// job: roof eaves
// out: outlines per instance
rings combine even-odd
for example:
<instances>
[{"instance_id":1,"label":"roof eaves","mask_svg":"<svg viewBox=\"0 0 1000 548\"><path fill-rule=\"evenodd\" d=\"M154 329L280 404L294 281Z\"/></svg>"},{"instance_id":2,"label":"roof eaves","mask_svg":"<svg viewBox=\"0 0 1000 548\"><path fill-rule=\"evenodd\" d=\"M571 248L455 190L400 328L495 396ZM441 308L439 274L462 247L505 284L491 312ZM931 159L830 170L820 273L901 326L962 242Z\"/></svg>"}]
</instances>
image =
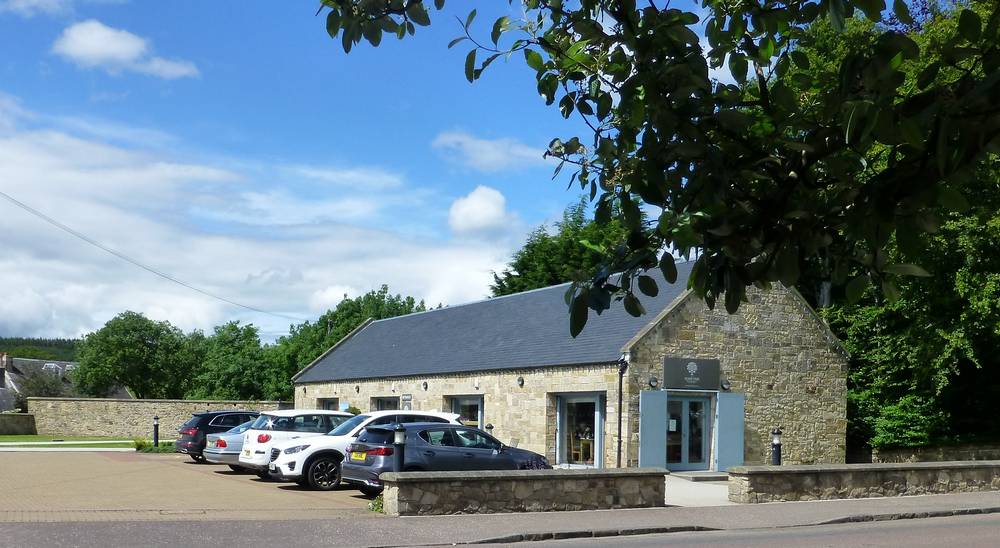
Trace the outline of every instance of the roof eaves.
<instances>
[{"instance_id":1,"label":"roof eaves","mask_svg":"<svg viewBox=\"0 0 1000 548\"><path fill-rule=\"evenodd\" d=\"M344 382L367 381L375 379L394 379L418 377L445 377L457 374L473 374L510 373L514 371L553 368L586 367L596 367L617 365L616 361L608 361L602 360L594 362L538 365L532 366L520 366L508 368L480 369L460 369L444 372L420 373L412 373L397 375L384 375L376 377L349 377L320 381L309 381L309 384L324 383L339 383Z\"/></svg>"},{"instance_id":2,"label":"roof eaves","mask_svg":"<svg viewBox=\"0 0 1000 548\"><path fill-rule=\"evenodd\" d=\"M846 358L850 359L850 353L832 330L829 325L808 302L795 287L787 288L793 296L805 309L819 326L821 330L833 347L837 350Z\"/></svg>"},{"instance_id":3,"label":"roof eaves","mask_svg":"<svg viewBox=\"0 0 1000 548\"><path fill-rule=\"evenodd\" d=\"M374 322L372 318L368 318L353 330L304 368L292 377L292 382L295 383L297 379L308 371L345 342Z\"/></svg>"},{"instance_id":4,"label":"roof eaves","mask_svg":"<svg viewBox=\"0 0 1000 548\"><path fill-rule=\"evenodd\" d=\"M630 352L633 347L648 334L668 316L681 306L681 304L694 292L690 289L687 289L679 295L652 320L648 323L621 348L621 352Z\"/></svg>"}]
</instances>

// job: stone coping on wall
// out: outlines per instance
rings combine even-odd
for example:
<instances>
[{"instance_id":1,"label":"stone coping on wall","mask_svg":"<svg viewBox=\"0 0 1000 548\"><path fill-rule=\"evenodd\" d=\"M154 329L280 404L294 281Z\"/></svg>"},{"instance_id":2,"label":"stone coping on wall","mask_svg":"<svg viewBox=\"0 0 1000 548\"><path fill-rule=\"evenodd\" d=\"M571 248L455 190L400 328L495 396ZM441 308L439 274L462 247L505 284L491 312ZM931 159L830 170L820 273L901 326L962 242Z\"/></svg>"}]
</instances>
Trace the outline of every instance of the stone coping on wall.
<instances>
[{"instance_id":1,"label":"stone coping on wall","mask_svg":"<svg viewBox=\"0 0 1000 548\"><path fill-rule=\"evenodd\" d=\"M902 463L838 464L804 465L786 465L742 466L732 467L727 470L730 475L768 475L838 473L903 471L922 470L957 469L970 469L994 467L1000 467L1000 460L983 460L979 461L946 461Z\"/></svg>"},{"instance_id":2,"label":"stone coping on wall","mask_svg":"<svg viewBox=\"0 0 1000 548\"><path fill-rule=\"evenodd\" d=\"M614 469L556 469L534 470L501 470L479 471L448 471L428 472L424 471L404 472L387 472L380 475L381 480L398 484L407 483L427 483L460 481L467 482L507 480L537 480L570 479L584 480L589 479L622 478L655 476L662 477L670 474L669 470L657 468L618 468Z\"/></svg>"}]
</instances>

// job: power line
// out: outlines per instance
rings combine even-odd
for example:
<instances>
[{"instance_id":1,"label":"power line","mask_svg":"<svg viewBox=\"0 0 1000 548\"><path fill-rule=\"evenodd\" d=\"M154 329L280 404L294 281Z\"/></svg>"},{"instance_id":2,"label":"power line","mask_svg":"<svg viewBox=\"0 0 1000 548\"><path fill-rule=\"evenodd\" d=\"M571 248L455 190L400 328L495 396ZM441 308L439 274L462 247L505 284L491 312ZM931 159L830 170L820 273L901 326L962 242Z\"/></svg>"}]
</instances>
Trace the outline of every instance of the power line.
<instances>
[{"instance_id":1,"label":"power line","mask_svg":"<svg viewBox=\"0 0 1000 548\"><path fill-rule=\"evenodd\" d=\"M197 287L156 269L148 266L122 253L110 248L20 201L0 190L0 195L15 205L60 229L114 256L155 275L211 298L224 302L231 305L259 313L293 321L304 321L304 319L285 315L264 310L237 302Z\"/></svg>"}]
</instances>

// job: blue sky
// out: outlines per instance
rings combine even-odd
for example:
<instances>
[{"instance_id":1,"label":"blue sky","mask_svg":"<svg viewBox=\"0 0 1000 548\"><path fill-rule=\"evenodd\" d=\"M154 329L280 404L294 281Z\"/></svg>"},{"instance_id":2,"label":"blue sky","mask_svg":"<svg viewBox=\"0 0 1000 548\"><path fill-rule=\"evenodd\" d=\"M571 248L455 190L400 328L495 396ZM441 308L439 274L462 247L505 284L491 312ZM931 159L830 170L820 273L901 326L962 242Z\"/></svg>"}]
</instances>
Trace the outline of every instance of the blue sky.
<instances>
[{"instance_id":1,"label":"blue sky","mask_svg":"<svg viewBox=\"0 0 1000 548\"><path fill-rule=\"evenodd\" d=\"M68 0L0 0L0 190L98 241L156 269L236 301L292 317L313 319L345 295L357 295L382 284L432 303L456 304L487 296L491 270L500 269L531 228L553 219L580 194L563 180L550 181L553 165L540 159L548 139L580 131L537 97L533 75L520 61L497 63L474 86L465 81L462 68L467 46L445 49L472 3L452 0L433 25L407 40L386 39L377 50L362 44L348 55L327 34L315 1L251 2ZM257 323L269 339L286 330L289 320L249 312L200 295L123 263L0 199L0 336L76 336L96 328L122 310L133 309L188 329L208 329L231 318ZM476 3L481 11L474 27L484 37L496 17L509 8L506 2Z\"/></svg>"}]
</instances>

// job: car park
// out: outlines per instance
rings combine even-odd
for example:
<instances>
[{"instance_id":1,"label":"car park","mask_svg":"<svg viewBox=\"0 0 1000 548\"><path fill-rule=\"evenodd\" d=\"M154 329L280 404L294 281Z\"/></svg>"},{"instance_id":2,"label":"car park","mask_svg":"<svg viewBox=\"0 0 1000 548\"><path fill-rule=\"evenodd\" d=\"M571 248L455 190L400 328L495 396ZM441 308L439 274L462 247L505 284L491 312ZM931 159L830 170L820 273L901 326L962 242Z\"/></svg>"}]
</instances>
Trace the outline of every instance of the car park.
<instances>
[{"instance_id":1,"label":"car park","mask_svg":"<svg viewBox=\"0 0 1000 548\"><path fill-rule=\"evenodd\" d=\"M179 438L175 442L175 452L187 454L195 461L201 463L206 462L203 452L206 446L208 435L225 432L245 422L255 420L259 415L257 411L234 410L210 411L196 413L178 429Z\"/></svg>"},{"instance_id":2,"label":"car park","mask_svg":"<svg viewBox=\"0 0 1000 548\"><path fill-rule=\"evenodd\" d=\"M275 444L271 450L269 470L274 478L295 481L301 485L320 490L329 490L335 488L340 482L340 465L344 458L348 447L366 427L373 426L426 422L461 425L458 414L429 411L388 410L365 413L354 416L323 436L312 438L305 441L291 441Z\"/></svg>"},{"instance_id":3,"label":"car park","mask_svg":"<svg viewBox=\"0 0 1000 548\"><path fill-rule=\"evenodd\" d=\"M207 462L215 464L226 464L234 471L248 471L245 467L239 466L239 457L243 444L243 435L254 422L248 421L225 432L217 434L209 434L203 454Z\"/></svg>"},{"instance_id":4,"label":"car park","mask_svg":"<svg viewBox=\"0 0 1000 548\"><path fill-rule=\"evenodd\" d=\"M239 465L252 470L263 479L269 479L268 467L272 447L278 443L305 438L319 436L336 428L354 415L350 413L338 411L309 409L310 410L284 410L263 412L244 434L243 447L239 457Z\"/></svg>"},{"instance_id":5,"label":"car park","mask_svg":"<svg viewBox=\"0 0 1000 548\"><path fill-rule=\"evenodd\" d=\"M403 471L447 471L545 469L551 468L546 458L539 454L505 445L484 431L472 427L431 423L404 424L405 437ZM342 466L342 481L357 486L367 496L375 496L384 489L379 474L396 470L393 427L374 426L365 429L354 443L347 448L348 456Z\"/></svg>"}]
</instances>

